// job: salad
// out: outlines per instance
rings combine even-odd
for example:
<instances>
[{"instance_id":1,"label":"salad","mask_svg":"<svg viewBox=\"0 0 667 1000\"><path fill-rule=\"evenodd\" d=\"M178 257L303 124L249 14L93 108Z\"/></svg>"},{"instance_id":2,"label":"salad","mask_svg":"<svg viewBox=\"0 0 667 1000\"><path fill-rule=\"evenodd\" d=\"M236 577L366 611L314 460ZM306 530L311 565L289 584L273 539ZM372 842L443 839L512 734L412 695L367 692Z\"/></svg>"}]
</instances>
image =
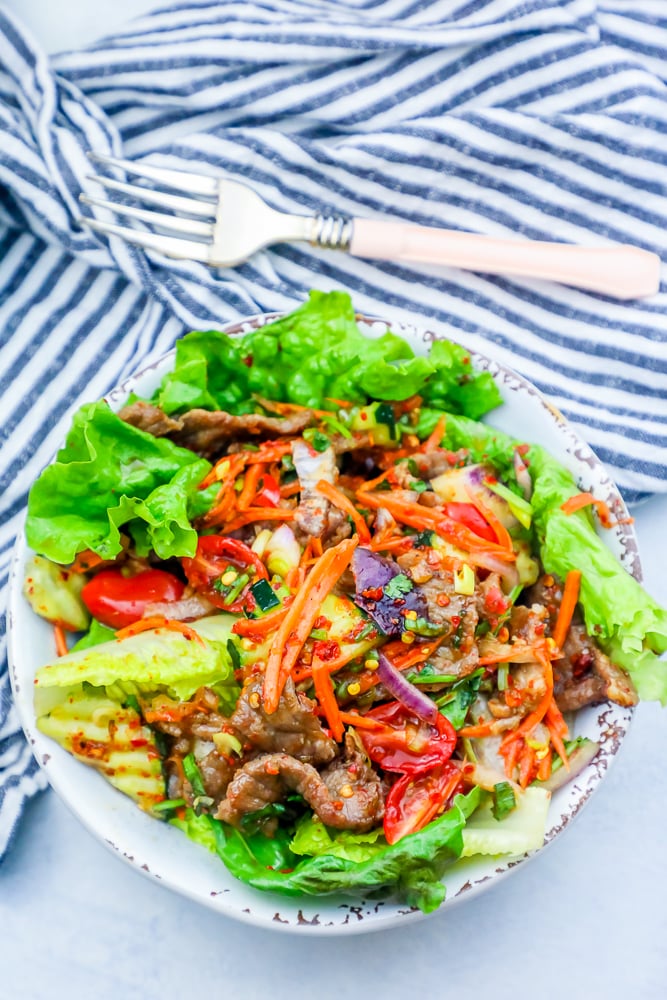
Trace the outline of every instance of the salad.
<instances>
[{"instance_id":1,"label":"salad","mask_svg":"<svg viewBox=\"0 0 667 1000\"><path fill-rule=\"evenodd\" d=\"M609 700L628 706L641 697L667 702L667 615L618 563L597 534L618 515L577 486L569 472L538 445L512 439L480 419L503 401L490 373L475 371L464 348L444 340L433 343L428 357L416 357L407 342L390 333L373 340L360 333L348 295L315 293L296 311L239 339L215 331L188 333L177 345L174 366L151 399L131 398L117 415L103 401L80 408L64 446L30 491L26 534L34 554L27 567L24 591L35 612L53 623L56 654L34 679L38 728L152 814L218 855L233 875L255 888L292 895L386 890L428 913L444 900L443 872L461 856L526 852L542 846L550 795L595 758L598 744L574 736L578 709Z\"/></svg>"}]
</instances>

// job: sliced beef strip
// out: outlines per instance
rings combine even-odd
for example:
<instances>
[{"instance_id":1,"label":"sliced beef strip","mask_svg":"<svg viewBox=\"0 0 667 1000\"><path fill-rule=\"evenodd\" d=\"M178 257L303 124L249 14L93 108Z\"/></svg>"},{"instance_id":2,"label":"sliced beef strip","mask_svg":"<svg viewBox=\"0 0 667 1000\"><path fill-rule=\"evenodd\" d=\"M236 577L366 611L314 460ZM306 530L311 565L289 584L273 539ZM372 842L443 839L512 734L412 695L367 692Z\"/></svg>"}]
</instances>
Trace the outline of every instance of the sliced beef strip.
<instances>
[{"instance_id":1,"label":"sliced beef strip","mask_svg":"<svg viewBox=\"0 0 667 1000\"><path fill-rule=\"evenodd\" d=\"M222 798L234 772L234 766L230 759L218 751L212 739L215 734L229 730L229 720L217 711L218 697L209 689L203 688L197 692L197 701L202 705L202 709L177 719L157 718L159 703L164 699L156 699L154 713L151 706L146 706L144 712L151 726L169 737L171 745L166 764L168 796L172 798L184 797L191 806L194 798L191 787L184 777L182 759L192 752L198 764L206 793L217 802ZM205 710L206 705L210 706L210 711Z\"/></svg>"},{"instance_id":2,"label":"sliced beef strip","mask_svg":"<svg viewBox=\"0 0 667 1000\"><path fill-rule=\"evenodd\" d=\"M233 415L223 411L211 411L195 408L175 418L169 417L158 407L141 400L122 409L118 415L128 423L157 437L166 436L178 444L206 457L216 455L228 442L300 434L313 420L313 411L305 410L286 417L273 417L260 414Z\"/></svg>"},{"instance_id":3,"label":"sliced beef strip","mask_svg":"<svg viewBox=\"0 0 667 1000\"><path fill-rule=\"evenodd\" d=\"M631 679L621 668L612 663L587 632L580 614L576 609L563 649L563 657L553 663L555 699L561 711L573 711L590 704L596 704L609 699L627 707L637 703L638 697ZM555 626L562 597L562 584L550 574L542 577L529 591L527 598L546 607L551 630Z\"/></svg>"},{"instance_id":4,"label":"sliced beef strip","mask_svg":"<svg viewBox=\"0 0 667 1000\"><path fill-rule=\"evenodd\" d=\"M157 437L169 436L182 430L182 423L179 418L174 419L165 414L160 408L150 403L140 400L124 407L119 411L118 416L124 421L138 429Z\"/></svg>"},{"instance_id":5,"label":"sliced beef strip","mask_svg":"<svg viewBox=\"0 0 667 1000\"><path fill-rule=\"evenodd\" d=\"M304 695L297 692L290 678L285 685L277 710L270 715L265 712L262 705L263 677L256 677L245 685L229 722L243 745L266 752L282 752L303 762L320 765L330 762L336 755L336 744L324 731L314 711L314 703Z\"/></svg>"},{"instance_id":6,"label":"sliced beef strip","mask_svg":"<svg viewBox=\"0 0 667 1000\"><path fill-rule=\"evenodd\" d=\"M333 828L362 832L370 829L380 821L383 815L383 795L379 779L366 764L360 767L355 756L328 769L320 775L312 765L299 761L285 753L263 754L247 763L239 770L228 787L225 799L218 808L216 817L237 827L245 816L281 799L290 791L301 795L325 824Z\"/></svg>"},{"instance_id":7,"label":"sliced beef strip","mask_svg":"<svg viewBox=\"0 0 667 1000\"><path fill-rule=\"evenodd\" d=\"M437 626L449 629L448 634L428 661L440 672L460 679L476 669L479 658L479 653L475 632L479 619L475 597L456 594L454 587L454 576L452 572L444 568L438 553L433 550L414 549L397 557L397 561L402 570L413 579L427 603L427 619Z\"/></svg>"},{"instance_id":8,"label":"sliced beef strip","mask_svg":"<svg viewBox=\"0 0 667 1000\"><path fill-rule=\"evenodd\" d=\"M237 416L221 411L210 411L194 408L181 416L182 429L171 436L176 443L206 457L214 455L221 451L224 445L232 441L300 434L307 427L314 417L311 411L305 410L285 418L271 417L260 414L245 414Z\"/></svg>"}]
</instances>

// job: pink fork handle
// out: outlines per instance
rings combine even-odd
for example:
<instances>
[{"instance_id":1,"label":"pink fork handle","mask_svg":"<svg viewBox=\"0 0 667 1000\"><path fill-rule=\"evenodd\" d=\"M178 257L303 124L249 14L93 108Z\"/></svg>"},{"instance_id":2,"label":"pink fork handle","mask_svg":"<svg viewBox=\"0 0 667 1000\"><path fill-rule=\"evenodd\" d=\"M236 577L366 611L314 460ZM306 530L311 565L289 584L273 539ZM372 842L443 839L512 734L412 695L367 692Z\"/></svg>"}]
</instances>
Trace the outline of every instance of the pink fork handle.
<instances>
[{"instance_id":1,"label":"pink fork handle","mask_svg":"<svg viewBox=\"0 0 667 1000\"><path fill-rule=\"evenodd\" d=\"M448 266L478 272L545 279L610 296L619 299L630 299L653 295L658 291L660 280L660 258L653 253L630 246L588 248L544 242L499 239L480 235L380 220L354 219L350 252L355 256L373 259L416 262Z\"/></svg>"}]
</instances>

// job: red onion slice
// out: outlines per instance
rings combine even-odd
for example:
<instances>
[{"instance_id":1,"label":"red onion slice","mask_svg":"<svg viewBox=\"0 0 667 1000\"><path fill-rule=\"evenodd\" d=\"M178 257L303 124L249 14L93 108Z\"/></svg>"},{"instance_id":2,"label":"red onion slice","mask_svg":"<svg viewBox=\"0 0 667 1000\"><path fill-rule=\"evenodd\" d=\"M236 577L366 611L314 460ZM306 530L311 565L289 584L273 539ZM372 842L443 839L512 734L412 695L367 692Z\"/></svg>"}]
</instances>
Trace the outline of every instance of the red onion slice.
<instances>
[{"instance_id":1,"label":"red onion slice","mask_svg":"<svg viewBox=\"0 0 667 1000\"><path fill-rule=\"evenodd\" d=\"M427 695L406 679L400 671L392 665L386 655L380 651L379 656L378 676L382 683L392 695L419 718L434 725L437 721L439 713L436 705Z\"/></svg>"}]
</instances>

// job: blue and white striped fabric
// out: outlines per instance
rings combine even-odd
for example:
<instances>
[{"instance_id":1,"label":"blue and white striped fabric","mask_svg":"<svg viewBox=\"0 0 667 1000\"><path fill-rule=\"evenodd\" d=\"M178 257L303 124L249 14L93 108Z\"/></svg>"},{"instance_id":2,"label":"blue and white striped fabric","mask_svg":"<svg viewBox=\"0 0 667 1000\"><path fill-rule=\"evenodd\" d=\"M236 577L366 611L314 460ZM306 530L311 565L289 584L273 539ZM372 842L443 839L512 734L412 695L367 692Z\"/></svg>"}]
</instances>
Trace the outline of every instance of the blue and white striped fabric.
<instances>
[{"instance_id":1,"label":"blue and white striped fabric","mask_svg":"<svg viewBox=\"0 0 667 1000\"><path fill-rule=\"evenodd\" d=\"M5 588L11 548L30 484L55 450L74 406L100 395L133 369L163 353L186 328L214 326L241 315L293 307L311 288L347 288L362 311L420 320L517 368L545 391L597 450L629 498L667 488L667 294L629 305L545 283L494 278L435 268L371 263L302 246L279 247L232 271L216 273L92 237L76 227L79 192L98 193L87 179L86 149L243 179L279 209L397 218L502 236L513 234L576 243L632 243L667 256L667 12L661 0L417 0L195 0L160 9L87 50L48 60L16 22L0 9L0 386L2 396L0 583ZM5 671L0 682L0 856L6 848L25 799L44 784L18 731Z\"/></svg>"}]
</instances>

